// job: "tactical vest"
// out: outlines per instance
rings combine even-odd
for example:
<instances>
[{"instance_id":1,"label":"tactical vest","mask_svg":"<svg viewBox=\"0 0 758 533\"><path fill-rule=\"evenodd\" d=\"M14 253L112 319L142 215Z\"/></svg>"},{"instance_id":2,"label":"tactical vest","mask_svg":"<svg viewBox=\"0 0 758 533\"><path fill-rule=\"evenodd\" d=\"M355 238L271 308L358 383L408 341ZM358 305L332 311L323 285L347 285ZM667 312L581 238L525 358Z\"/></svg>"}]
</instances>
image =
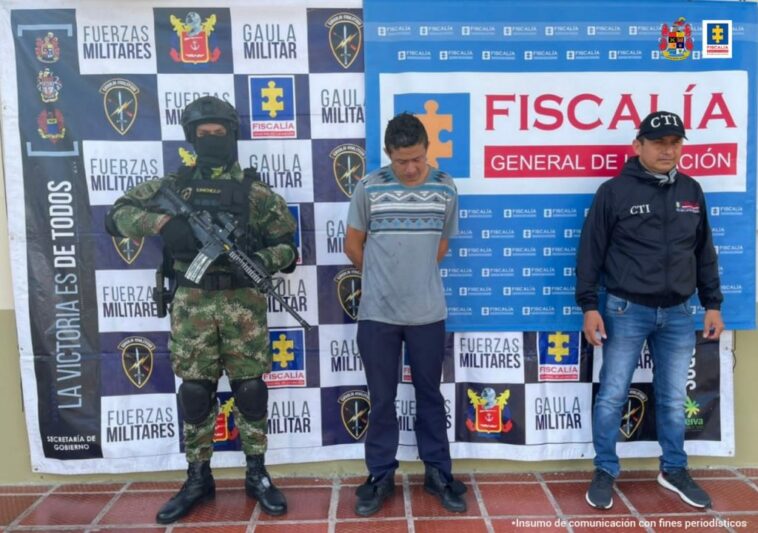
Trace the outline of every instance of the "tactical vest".
<instances>
[{"instance_id":1,"label":"tactical vest","mask_svg":"<svg viewBox=\"0 0 758 533\"><path fill-rule=\"evenodd\" d=\"M249 223L250 207L249 195L252 183L258 176L254 169L245 169L243 181L232 179L201 179L193 178L194 172L193 167L183 167L177 174L177 178L174 182L173 187L180 196L195 210L202 210L206 211L215 218L218 213L226 213L232 216L236 222L236 231L230 237L248 256L264 247L259 236L252 231ZM226 257L222 256L213 263L211 270L227 270L231 267ZM192 262L196 253L173 256L174 260L186 263ZM249 286L248 281L243 275L232 284L236 286ZM212 283L213 272L209 271L204 277L209 277L208 283ZM180 279L180 285L185 285Z\"/></svg>"}]
</instances>

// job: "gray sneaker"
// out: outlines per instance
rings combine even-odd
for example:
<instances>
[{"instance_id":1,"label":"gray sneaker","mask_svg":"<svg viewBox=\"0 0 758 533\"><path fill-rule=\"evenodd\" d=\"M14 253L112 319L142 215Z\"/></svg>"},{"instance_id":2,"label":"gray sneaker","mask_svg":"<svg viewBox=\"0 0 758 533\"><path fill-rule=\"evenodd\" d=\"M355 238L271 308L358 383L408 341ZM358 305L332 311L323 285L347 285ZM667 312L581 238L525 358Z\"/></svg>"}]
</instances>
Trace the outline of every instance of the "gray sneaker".
<instances>
[{"instance_id":1,"label":"gray sneaker","mask_svg":"<svg viewBox=\"0 0 758 533\"><path fill-rule=\"evenodd\" d=\"M598 509L610 509L613 504L613 491L614 477L600 469L596 469L589 488L585 496L587 503L591 506Z\"/></svg>"},{"instance_id":2,"label":"gray sneaker","mask_svg":"<svg viewBox=\"0 0 758 533\"><path fill-rule=\"evenodd\" d=\"M669 472L660 472L656 480L661 486L678 494L683 501L692 506L699 508L711 507L711 500L707 493L692 479L686 468Z\"/></svg>"}]
</instances>

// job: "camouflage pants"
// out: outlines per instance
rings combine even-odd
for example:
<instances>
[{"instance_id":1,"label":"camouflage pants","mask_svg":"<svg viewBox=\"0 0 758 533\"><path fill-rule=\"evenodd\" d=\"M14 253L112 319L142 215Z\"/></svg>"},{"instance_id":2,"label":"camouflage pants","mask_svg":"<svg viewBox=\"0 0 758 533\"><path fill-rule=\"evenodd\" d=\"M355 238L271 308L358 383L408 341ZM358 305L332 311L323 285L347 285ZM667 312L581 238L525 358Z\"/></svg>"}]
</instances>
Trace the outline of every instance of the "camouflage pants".
<instances>
[{"instance_id":1,"label":"camouflage pants","mask_svg":"<svg viewBox=\"0 0 758 533\"><path fill-rule=\"evenodd\" d=\"M245 288L220 291L209 291L184 287L178 287L171 312L171 334L169 339L172 367L176 376L184 380L207 380L217 383L224 370L231 381L256 378L271 370L271 357L266 320L266 297L254 290ZM217 403L208 418L198 425L184 423L185 452L188 462L206 461L210 459L213 449L213 436L218 407ZM243 449L246 455L265 453L267 444L266 434L267 416L255 421L246 420L235 405L233 409L234 419L239 430Z\"/></svg>"}]
</instances>

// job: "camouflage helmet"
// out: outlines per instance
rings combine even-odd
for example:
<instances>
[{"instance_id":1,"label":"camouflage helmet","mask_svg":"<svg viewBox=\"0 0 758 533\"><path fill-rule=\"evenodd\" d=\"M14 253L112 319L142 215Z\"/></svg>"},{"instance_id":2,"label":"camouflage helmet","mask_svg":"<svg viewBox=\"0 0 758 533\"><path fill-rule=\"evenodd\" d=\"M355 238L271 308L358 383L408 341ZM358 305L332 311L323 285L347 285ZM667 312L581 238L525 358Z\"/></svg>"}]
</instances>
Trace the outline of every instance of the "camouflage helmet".
<instances>
[{"instance_id":1,"label":"camouflage helmet","mask_svg":"<svg viewBox=\"0 0 758 533\"><path fill-rule=\"evenodd\" d=\"M239 130L240 120L236 111L232 105L225 101L213 96L203 96L189 103L185 108L181 116L180 122L184 131L186 140L191 143L194 142L196 128L200 123L218 122L224 125L228 130L234 134L235 139L239 139Z\"/></svg>"}]
</instances>

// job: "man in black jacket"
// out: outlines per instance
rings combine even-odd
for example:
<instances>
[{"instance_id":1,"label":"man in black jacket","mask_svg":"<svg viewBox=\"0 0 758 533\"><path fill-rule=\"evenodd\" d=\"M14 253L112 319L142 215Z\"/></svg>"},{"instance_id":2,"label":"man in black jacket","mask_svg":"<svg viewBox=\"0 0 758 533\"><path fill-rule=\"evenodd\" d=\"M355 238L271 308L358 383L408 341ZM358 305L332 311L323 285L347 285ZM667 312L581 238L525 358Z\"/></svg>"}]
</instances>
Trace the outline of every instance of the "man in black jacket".
<instances>
[{"instance_id":1,"label":"man in black jacket","mask_svg":"<svg viewBox=\"0 0 758 533\"><path fill-rule=\"evenodd\" d=\"M724 328L720 310L722 300L716 252L714 248L702 189L694 179L677 171L685 132L681 118L674 113L660 111L649 114L642 122L633 146L636 156L626 162L619 176L602 184L596 194L582 231L577 260L576 300L584 312L583 333L588 342L595 346L603 346L603 363L600 374L600 386L593 410L593 434L595 474L585 498L591 506L605 510L612 506L613 483L620 470L616 447L622 407L627 401L629 385L646 340L653 359L657 437L662 449L658 484L675 492L687 503L696 507L710 507L710 497L692 479L687 470L687 456L684 450L686 382L688 370L695 347L695 321L687 302L697 289L700 303L706 310L702 337L716 341ZM598 287L601 277L608 293L604 317L598 311Z\"/></svg>"}]
</instances>

